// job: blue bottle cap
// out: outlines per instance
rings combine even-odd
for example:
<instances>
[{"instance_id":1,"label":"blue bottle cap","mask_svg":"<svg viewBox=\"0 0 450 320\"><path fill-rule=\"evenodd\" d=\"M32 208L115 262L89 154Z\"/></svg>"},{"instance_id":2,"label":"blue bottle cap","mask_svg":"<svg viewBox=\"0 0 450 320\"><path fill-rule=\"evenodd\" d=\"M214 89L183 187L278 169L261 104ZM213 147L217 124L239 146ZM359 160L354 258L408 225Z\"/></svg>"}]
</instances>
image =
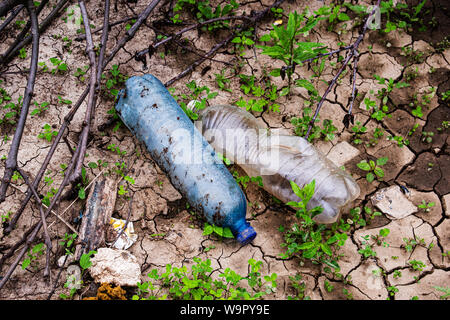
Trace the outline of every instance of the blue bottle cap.
<instances>
[{"instance_id":1,"label":"blue bottle cap","mask_svg":"<svg viewBox=\"0 0 450 320\"><path fill-rule=\"evenodd\" d=\"M246 227L239 231L236 237L237 240L243 245L245 245L249 243L255 238L257 234L253 227L248 224L247 227Z\"/></svg>"}]
</instances>

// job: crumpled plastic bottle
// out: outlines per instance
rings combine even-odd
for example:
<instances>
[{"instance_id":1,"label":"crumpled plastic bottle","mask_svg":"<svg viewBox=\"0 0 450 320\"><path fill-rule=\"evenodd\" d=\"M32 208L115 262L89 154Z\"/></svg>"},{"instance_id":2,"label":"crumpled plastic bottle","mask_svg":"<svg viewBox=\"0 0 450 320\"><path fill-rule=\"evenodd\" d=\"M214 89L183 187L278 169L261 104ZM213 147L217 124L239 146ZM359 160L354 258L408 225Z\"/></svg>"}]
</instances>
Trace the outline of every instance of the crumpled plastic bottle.
<instances>
[{"instance_id":1,"label":"crumpled plastic bottle","mask_svg":"<svg viewBox=\"0 0 450 320\"><path fill-rule=\"evenodd\" d=\"M325 210L321 213L315 216L314 220L319 223L330 224L337 221L343 208L357 198L360 192L359 186L351 176L337 166L305 139L298 136L280 135L270 130L264 122L246 111L237 107L229 105L209 106L199 112L199 120L195 124L215 150L242 168L249 177L261 176L264 189L285 203L292 201L300 201L299 197L293 192L290 181L294 182L301 187L315 179L315 192L308 204L308 210L320 205Z\"/></svg>"},{"instance_id":2,"label":"crumpled plastic bottle","mask_svg":"<svg viewBox=\"0 0 450 320\"><path fill-rule=\"evenodd\" d=\"M245 244L253 240L256 236L256 232L245 219L247 205L245 196L235 180L211 147L164 86L159 79L150 74L142 76L135 76L128 79L125 84L126 88L120 91L116 109L123 122L138 139L144 143L151 156L168 176L173 185L199 213L203 214L208 222L215 225L229 228L240 243Z\"/></svg>"}]
</instances>

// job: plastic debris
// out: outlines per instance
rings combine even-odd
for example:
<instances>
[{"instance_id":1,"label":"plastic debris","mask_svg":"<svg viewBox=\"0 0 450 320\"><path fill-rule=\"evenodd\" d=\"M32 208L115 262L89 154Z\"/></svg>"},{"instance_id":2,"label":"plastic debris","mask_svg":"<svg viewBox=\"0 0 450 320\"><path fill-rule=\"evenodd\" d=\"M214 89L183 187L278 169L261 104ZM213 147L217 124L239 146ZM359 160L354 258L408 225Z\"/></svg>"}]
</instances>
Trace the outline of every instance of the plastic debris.
<instances>
[{"instance_id":1,"label":"plastic debris","mask_svg":"<svg viewBox=\"0 0 450 320\"><path fill-rule=\"evenodd\" d=\"M112 245L115 249L125 250L132 246L138 239L138 235L134 233L134 229L132 221L128 221L126 229L122 232L125 226L126 220L111 218L110 224L115 232L112 236L113 240Z\"/></svg>"},{"instance_id":2,"label":"plastic debris","mask_svg":"<svg viewBox=\"0 0 450 320\"><path fill-rule=\"evenodd\" d=\"M293 191L289 181L294 182L301 187L315 179L315 193L308 205L308 210L320 205L324 209L322 213L314 217L315 222L328 224L333 223L339 219L342 208L357 198L360 192L359 186L351 176L337 166L305 139L301 137L278 134L270 130L264 122L242 109L229 105L218 105L209 107L199 112L199 121L195 122L197 127L216 150L224 155L228 159L238 165L251 177L261 176L264 189L285 203L292 201L299 202L299 198Z\"/></svg>"},{"instance_id":3,"label":"plastic debris","mask_svg":"<svg viewBox=\"0 0 450 320\"><path fill-rule=\"evenodd\" d=\"M229 227L239 242L245 244L254 239L257 234L246 220L246 198L231 174L226 168L213 149L197 130L191 121L161 82L152 75L148 74L143 76L136 76L129 78L126 82L126 88L120 91L116 109L123 122L138 139L144 143L151 156L168 176L172 184L188 201L197 212L203 215L209 223L224 227Z\"/></svg>"}]
</instances>

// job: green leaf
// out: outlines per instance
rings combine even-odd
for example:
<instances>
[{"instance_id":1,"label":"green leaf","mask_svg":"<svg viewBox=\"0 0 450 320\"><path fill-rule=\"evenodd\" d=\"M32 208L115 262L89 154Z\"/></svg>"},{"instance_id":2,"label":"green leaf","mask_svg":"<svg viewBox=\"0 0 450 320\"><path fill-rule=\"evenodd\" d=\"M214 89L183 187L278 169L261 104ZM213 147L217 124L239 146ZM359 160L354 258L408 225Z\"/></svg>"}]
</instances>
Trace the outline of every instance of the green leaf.
<instances>
[{"instance_id":1,"label":"green leaf","mask_svg":"<svg viewBox=\"0 0 450 320\"><path fill-rule=\"evenodd\" d=\"M381 166L385 165L388 161L388 157L383 157L381 158L380 158L376 160L376 164L379 166Z\"/></svg>"},{"instance_id":2,"label":"green leaf","mask_svg":"<svg viewBox=\"0 0 450 320\"><path fill-rule=\"evenodd\" d=\"M296 84L298 87L302 87L308 90L308 92L316 93L317 91L314 86L311 82L305 79L298 79L297 81L296 79Z\"/></svg>"},{"instance_id":3,"label":"green leaf","mask_svg":"<svg viewBox=\"0 0 450 320\"><path fill-rule=\"evenodd\" d=\"M350 20L350 18L347 14L343 13L341 13L338 15L338 19L341 21L346 21Z\"/></svg>"},{"instance_id":4,"label":"green leaf","mask_svg":"<svg viewBox=\"0 0 450 320\"><path fill-rule=\"evenodd\" d=\"M256 46L263 49L262 54L264 54L274 58L278 58L283 57L284 53L285 55L285 50L281 47L277 45L271 47L265 46Z\"/></svg>"},{"instance_id":5,"label":"green leaf","mask_svg":"<svg viewBox=\"0 0 450 320\"><path fill-rule=\"evenodd\" d=\"M81 187L78 192L78 197L83 200L84 199L86 198L85 189L82 187Z\"/></svg>"},{"instance_id":6,"label":"green leaf","mask_svg":"<svg viewBox=\"0 0 450 320\"><path fill-rule=\"evenodd\" d=\"M234 236L230 228L226 227L224 228L223 229L223 237L228 238L234 238Z\"/></svg>"},{"instance_id":7,"label":"green leaf","mask_svg":"<svg viewBox=\"0 0 450 320\"><path fill-rule=\"evenodd\" d=\"M315 185L315 180L312 180L311 182L307 184L303 187L306 199L301 199L304 201L309 201L312 197L314 195Z\"/></svg>"},{"instance_id":8,"label":"green leaf","mask_svg":"<svg viewBox=\"0 0 450 320\"><path fill-rule=\"evenodd\" d=\"M303 257L309 259L313 258L316 255L318 248L317 246L314 247L306 251L303 251Z\"/></svg>"},{"instance_id":9,"label":"green leaf","mask_svg":"<svg viewBox=\"0 0 450 320\"><path fill-rule=\"evenodd\" d=\"M241 43L242 41L241 37L236 37L234 38L233 38L231 42L234 43Z\"/></svg>"},{"instance_id":10,"label":"green leaf","mask_svg":"<svg viewBox=\"0 0 450 320\"><path fill-rule=\"evenodd\" d=\"M329 256L332 256L333 255L331 249L327 244L323 243L320 244L322 245L320 245L323 252Z\"/></svg>"},{"instance_id":11,"label":"green leaf","mask_svg":"<svg viewBox=\"0 0 450 320\"><path fill-rule=\"evenodd\" d=\"M266 34L260 37L259 40L259 41L263 42L267 42L271 40L272 39L270 35L270 33L268 34Z\"/></svg>"},{"instance_id":12,"label":"green leaf","mask_svg":"<svg viewBox=\"0 0 450 320\"><path fill-rule=\"evenodd\" d=\"M281 90L280 95L280 97L288 95L290 91L290 88L289 87L285 87Z\"/></svg>"},{"instance_id":13,"label":"green leaf","mask_svg":"<svg viewBox=\"0 0 450 320\"><path fill-rule=\"evenodd\" d=\"M298 245L297 248L299 250L307 250L312 248L316 245L315 244L314 242L305 242L305 243Z\"/></svg>"},{"instance_id":14,"label":"green leaf","mask_svg":"<svg viewBox=\"0 0 450 320\"><path fill-rule=\"evenodd\" d=\"M91 250L90 252L86 254L87 253L82 254L82 255L79 262L80 266L84 270L88 268L92 265L92 262L90 261L90 257L98 252Z\"/></svg>"},{"instance_id":15,"label":"green leaf","mask_svg":"<svg viewBox=\"0 0 450 320\"><path fill-rule=\"evenodd\" d=\"M301 190L299 186L293 181L290 181L291 187L294 192L297 196L301 197L302 193L301 195Z\"/></svg>"},{"instance_id":16,"label":"green leaf","mask_svg":"<svg viewBox=\"0 0 450 320\"><path fill-rule=\"evenodd\" d=\"M375 177L370 171L368 174L367 172L366 179L369 183L370 183L374 181Z\"/></svg>"},{"instance_id":17,"label":"green leaf","mask_svg":"<svg viewBox=\"0 0 450 320\"><path fill-rule=\"evenodd\" d=\"M371 169L371 168L369 164L366 160L363 160L357 164L357 167L365 171L370 171Z\"/></svg>"},{"instance_id":18,"label":"green leaf","mask_svg":"<svg viewBox=\"0 0 450 320\"><path fill-rule=\"evenodd\" d=\"M380 236L385 237L390 233L390 229L386 228L384 228L380 230L379 233Z\"/></svg>"},{"instance_id":19,"label":"green leaf","mask_svg":"<svg viewBox=\"0 0 450 320\"><path fill-rule=\"evenodd\" d=\"M29 258L25 258L27 259L24 259L21 266L23 270L27 268L30 264L31 263L31 259Z\"/></svg>"},{"instance_id":20,"label":"green leaf","mask_svg":"<svg viewBox=\"0 0 450 320\"><path fill-rule=\"evenodd\" d=\"M98 168L98 164L94 162L89 162L88 165L89 168L93 169Z\"/></svg>"},{"instance_id":21,"label":"green leaf","mask_svg":"<svg viewBox=\"0 0 450 320\"><path fill-rule=\"evenodd\" d=\"M325 260L324 263L333 268L337 270L340 270L340 266L339 265L336 261L332 260L333 261Z\"/></svg>"},{"instance_id":22,"label":"green leaf","mask_svg":"<svg viewBox=\"0 0 450 320\"><path fill-rule=\"evenodd\" d=\"M385 174L382 168L378 167L375 167L374 172L378 177L383 178Z\"/></svg>"},{"instance_id":23,"label":"green leaf","mask_svg":"<svg viewBox=\"0 0 450 320\"><path fill-rule=\"evenodd\" d=\"M286 205L289 206L296 207L300 207L299 203L294 201L289 201L291 202L287 202Z\"/></svg>"},{"instance_id":24,"label":"green leaf","mask_svg":"<svg viewBox=\"0 0 450 320\"><path fill-rule=\"evenodd\" d=\"M272 76L276 77L280 76L280 68L275 68L277 69L273 69L269 74Z\"/></svg>"}]
</instances>

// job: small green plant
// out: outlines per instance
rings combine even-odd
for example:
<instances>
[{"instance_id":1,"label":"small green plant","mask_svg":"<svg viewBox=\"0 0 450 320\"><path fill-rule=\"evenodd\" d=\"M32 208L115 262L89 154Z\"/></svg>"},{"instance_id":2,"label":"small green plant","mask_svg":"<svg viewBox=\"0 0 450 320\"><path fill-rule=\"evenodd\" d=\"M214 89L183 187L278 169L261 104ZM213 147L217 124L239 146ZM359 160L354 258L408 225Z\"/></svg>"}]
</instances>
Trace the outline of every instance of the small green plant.
<instances>
[{"instance_id":1,"label":"small green plant","mask_svg":"<svg viewBox=\"0 0 450 320\"><path fill-rule=\"evenodd\" d=\"M354 135L352 142L357 145L363 143L361 136L367 132L367 128L358 121L356 123L351 129Z\"/></svg>"},{"instance_id":2,"label":"small green plant","mask_svg":"<svg viewBox=\"0 0 450 320\"><path fill-rule=\"evenodd\" d=\"M45 247L44 243L38 243L29 250L28 250L26 258L23 261L21 266L23 270L27 268L28 266L37 267L36 263L36 261L40 255L41 257L44 253Z\"/></svg>"},{"instance_id":3,"label":"small green plant","mask_svg":"<svg viewBox=\"0 0 450 320\"><path fill-rule=\"evenodd\" d=\"M19 51L19 58L24 59L26 59L27 55L27 52L26 48L21 48Z\"/></svg>"},{"instance_id":4,"label":"small green plant","mask_svg":"<svg viewBox=\"0 0 450 320\"><path fill-rule=\"evenodd\" d=\"M14 171L12 176L11 179L12 182L16 182L20 179L24 180L23 179L23 178L18 171Z\"/></svg>"},{"instance_id":5,"label":"small green plant","mask_svg":"<svg viewBox=\"0 0 450 320\"><path fill-rule=\"evenodd\" d=\"M174 89L169 90L174 98L179 104L186 114L194 121L198 119L198 115L195 110L200 110L204 109L207 105L207 101L216 97L219 94L216 92L211 92L211 89L207 86L199 86L194 79L185 85L191 92L187 94L182 93L180 96L174 94ZM188 107L186 101L190 101L188 100L193 101L194 105L192 109Z\"/></svg>"},{"instance_id":6,"label":"small green plant","mask_svg":"<svg viewBox=\"0 0 450 320\"><path fill-rule=\"evenodd\" d=\"M383 239L388 236L390 232L390 229L386 228L382 228L381 230L380 228L379 234L375 236L372 236L372 239L375 240L375 241L377 245L381 245L384 247L389 247L389 244Z\"/></svg>"},{"instance_id":7,"label":"small green plant","mask_svg":"<svg viewBox=\"0 0 450 320\"><path fill-rule=\"evenodd\" d=\"M311 59L318 56L318 54L323 52L325 46L321 43L309 42L297 42L296 37L301 34L306 35L313 29L320 19L313 16L306 17L306 12L301 14L294 11L289 14L289 18L286 27L274 25L274 29L268 34L264 35L258 40L267 44L255 46L262 49L262 54L267 55L275 59L280 60L285 64L282 68L276 68L271 71L270 75L275 76L279 76L284 80L286 76L288 80L287 93L291 90L292 79L295 69L295 65L300 64L306 60ZM301 25L305 22L304 26Z\"/></svg>"},{"instance_id":8,"label":"small green plant","mask_svg":"<svg viewBox=\"0 0 450 320\"><path fill-rule=\"evenodd\" d=\"M353 300L353 295L347 288L343 288L342 291L345 296L347 300Z\"/></svg>"},{"instance_id":9,"label":"small green plant","mask_svg":"<svg viewBox=\"0 0 450 320\"><path fill-rule=\"evenodd\" d=\"M119 91L118 87L122 85L127 80L127 76L121 73L121 72L118 65L114 64L111 69L107 75L103 74L102 75L102 79L106 79L105 84L105 91L107 92L107 96L115 99L117 96Z\"/></svg>"},{"instance_id":10,"label":"small green plant","mask_svg":"<svg viewBox=\"0 0 450 320\"><path fill-rule=\"evenodd\" d=\"M58 102L65 105L71 105L72 103L72 101L68 99L63 98L63 97L59 95L57 96L58 98Z\"/></svg>"},{"instance_id":11,"label":"small green plant","mask_svg":"<svg viewBox=\"0 0 450 320\"><path fill-rule=\"evenodd\" d=\"M43 131L42 132L38 134L38 138L48 140L46 141L51 142L53 138L53 137L57 136L58 132L59 131L56 131L52 130L52 126L48 125L50 124L46 124L42 127Z\"/></svg>"},{"instance_id":12,"label":"small green plant","mask_svg":"<svg viewBox=\"0 0 450 320\"><path fill-rule=\"evenodd\" d=\"M315 185L314 180L301 188L293 182L291 182L292 191L301 199L300 202L288 202L287 205L297 208L296 215L300 223L294 223L292 227L285 232L285 242L281 246L287 248L285 253L281 254L282 258L286 259L295 255L303 259L310 259L313 263L322 264L331 267L335 270L339 270L340 268L337 262L338 258L334 252L337 248L344 245L347 238L347 233L338 233L336 226L327 231L326 225L318 224L312 219L324 209L319 206L308 210L307 206L314 193Z\"/></svg>"},{"instance_id":13,"label":"small green plant","mask_svg":"<svg viewBox=\"0 0 450 320\"><path fill-rule=\"evenodd\" d=\"M218 86L222 91L231 92L233 91L229 88L230 79L226 77L225 76L225 71L223 70L221 70L221 72L215 74L215 79Z\"/></svg>"},{"instance_id":14,"label":"small green plant","mask_svg":"<svg viewBox=\"0 0 450 320\"><path fill-rule=\"evenodd\" d=\"M78 67L77 68L73 75L78 78L81 82L84 82L86 79L85 75L86 75L88 68L89 70L89 65L88 67L87 65L82 68Z\"/></svg>"},{"instance_id":15,"label":"small green plant","mask_svg":"<svg viewBox=\"0 0 450 320\"><path fill-rule=\"evenodd\" d=\"M232 171L233 176L238 184L241 184L244 189L246 189L248 185L249 182L252 182L256 184L260 187L263 187L262 177L261 176L249 177L248 175L240 176L238 171L234 170L235 171Z\"/></svg>"},{"instance_id":16,"label":"small green plant","mask_svg":"<svg viewBox=\"0 0 450 320\"><path fill-rule=\"evenodd\" d=\"M209 235L214 233L215 234L221 237L226 238L234 238L234 236L231 231L228 227L222 227L214 225L210 225L209 223L205 223L204 229L203 230L203 234L204 236Z\"/></svg>"},{"instance_id":17,"label":"small green plant","mask_svg":"<svg viewBox=\"0 0 450 320\"><path fill-rule=\"evenodd\" d=\"M448 101L450 98L450 90L448 90L444 92L441 95L441 97L443 101Z\"/></svg>"},{"instance_id":18,"label":"small green plant","mask_svg":"<svg viewBox=\"0 0 450 320\"><path fill-rule=\"evenodd\" d=\"M230 41L235 44L236 50L239 54L240 56L244 56L245 54L245 49L250 47L254 45L255 43L252 37L254 37L254 32L253 28L249 28L251 29L241 31L237 33L237 36Z\"/></svg>"},{"instance_id":19,"label":"small green plant","mask_svg":"<svg viewBox=\"0 0 450 320\"><path fill-rule=\"evenodd\" d=\"M377 255L377 254L373 249L373 244L370 244L369 241L369 235L365 235L367 236L362 236L363 241L361 243L363 247L358 250L358 253L362 254L365 259L372 257L376 257Z\"/></svg>"},{"instance_id":20,"label":"small green plant","mask_svg":"<svg viewBox=\"0 0 450 320\"><path fill-rule=\"evenodd\" d=\"M410 267L415 271L420 271L421 273L426 266L422 261L416 260L415 259L407 262Z\"/></svg>"},{"instance_id":21,"label":"small green plant","mask_svg":"<svg viewBox=\"0 0 450 320\"><path fill-rule=\"evenodd\" d=\"M430 212L431 208L435 206L435 203L433 202L427 202L424 200L422 200L421 205L420 203L417 207L422 210L422 211L427 213Z\"/></svg>"},{"instance_id":22,"label":"small green plant","mask_svg":"<svg viewBox=\"0 0 450 320\"><path fill-rule=\"evenodd\" d=\"M50 204L50 202L53 197L58 191L58 190L59 189L51 187L49 192L48 190L46 194L42 199L42 203L48 207Z\"/></svg>"},{"instance_id":23,"label":"small green plant","mask_svg":"<svg viewBox=\"0 0 450 320\"><path fill-rule=\"evenodd\" d=\"M422 118L424 116L423 111L423 110L428 109L432 99L435 95L437 90L436 87L429 87L426 92L419 96L417 93L414 94L413 101L408 105L412 108L411 113L414 117L418 118Z\"/></svg>"},{"instance_id":24,"label":"small green plant","mask_svg":"<svg viewBox=\"0 0 450 320\"><path fill-rule=\"evenodd\" d=\"M11 218L11 216L12 212L10 211L5 212L7 213L3 213L2 212L0 221L3 223L10 220Z\"/></svg>"},{"instance_id":25,"label":"small green plant","mask_svg":"<svg viewBox=\"0 0 450 320\"><path fill-rule=\"evenodd\" d=\"M66 63L56 57L53 57L49 59L54 68L49 71L53 74L61 73L59 74L64 74L68 69L68 67Z\"/></svg>"},{"instance_id":26,"label":"small green plant","mask_svg":"<svg viewBox=\"0 0 450 320\"><path fill-rule=\"evenodd\" d=\"M422 135L421 141L424 142L428 143L432 143L434 134L434 132L430 132L422 131L421 135Z\"/></svg>"},{"instance_id":27,"label":"small green plant","mask_svg":"<svg viewBox=\"0 0 450 320\"><path fill-rule=\"evenodd\" d=\"M97 253L96 251L92 250L87 253L83 253L80 258L79 262L80 266L81 267L83 272L92 266L91 257Z\"/></svg>"},{"instance_id":28,"label":"small green plant","mask_svg":"<svg viewBox=\"0 0 450 320\"><path fill-rule=\"evenodd\" d=\"M316 139L322 139L325 141L332 141L335 137L335 133L337 129L333 124L332 120L326 119L322 121L322 127L315 125L312 128L308 137L308 141L311 142ZM306 136L308 129L313 117L311 108L308 107L303 109L303 117L292 117L291 122L295 127L294 131L297 135L302 137ZM317 117L315 122L320 122L319 117Z\"/></svg>"},{"instance_id":29,"label":"small green plant","mask_svg":"<svg viewBox=\"0 0 450 320\"><path fill-rule=\"evenodd\" d=\"M440 296L440 299L443 300L448 300L446 299L450 298L450 287L446 287L434 286L433 288L439 291L444 293L444 295Z\"/></svg>"},{"instance_id":30,"label":"small green plant","mask_svg":"<svg viewBox=\"0 0 450 320\"><path fill-rule=\"evenodd\" d=\"M88 268L92 266L91 257L97 253L96 251L92 250L87 253L83 253L80 258L79 263L81 270L81 274L75 274L67 278L67 280L64 285L64 288L69 288L69 295L63 293L59 294L61 299L68 299L73 297L73 296L83 283L82 279L84 274ZM68 236L69 241L72 240L72 236Z\"/></svg>"},{"instance_id":31,"label":"small green plant","mask_svg":"<svg viewBox=\"0 0 450 320\"><path fill-rule=\"evenodd\" d=\"M8 124L10 125L14 125L18 116L19 111L20 111L23 98L22 96L19 96L17 103L11 102L11 96L7 93L5 89L1 88L0 89L0 105L1 105L6 102L6 104L2 106L3 111L5 112L0 115L0 125Z\"/></svg>"},{"instance_id":32,"label":"small green plant","mask_svg":"<svg viewBox=\"0 0 450 320\"><path fill-rule=\"evenodd\" d=\"M241 91L247 95L250 94L254 97L250 100L246 100L242 97L237 101L235 102L236 106L244 108L248 111L262 112L266 109L271 111L278 112L280 107L276 100L282 95L277 92L278 90L277 86L271 83L271 82L268 78L264 81L257 81L254 75L248 76L249 75L240 74L239 76L241 85L240 86Z\"/></svg>"},{"instance_id":33,"label":"small green plant","mask_svg":"<svg viewBox=\"0 0 450 320\"><path fill-rule=\"evenodd\" d=\"M442 133L442 131L443 131L450 128L450 121L443 120L440 127L436 128L438 132Z\"/></svg>"},{"instance_id":34,"label":"small green plant","mask_svg":"<svg viewBox=\"0 0 450 320\"><path fill-rule=\"evenodd\" d=\"M228 1L222 6L221 4L212 7L209 0L197 1L199 0L177 0L173 8L173 16L171 19L173 23L180 23L184 21L181 18L181 12L183 9L190 12L197 20L197 21L201 22L215 18L226 17L234 14L234 10L239 7L239 3L234 0ZM230 20L224 20L222 21L218 21L201 27L201 31L212 31L229 27Z\"/></svg>"},{"instance_id":35,"label":"small green plant","mask_svg":"<svg viewBox=\"0 0 450 320\"><path fill-rule=\"evenodd\" d=\"M331 4L330 6L324 6L320 7L317 11L314 12L315 15L321 16L322 19L326 19L328 23L328 31L332 31L335 27L337 23L342 22L344 22L350 20L350 17L344 12L342 12L343 7L340 5Z\"/></svg>"},{"instance_id":36,"label":"small green plant","mask_svg":"<svg viewBox=\"0 0 450 320\"><path fill-rule=\"evenodd\" d=\"M387 289L390 297L396 296L395 295L395 293L399 292L399 289L395 286L388 286Z\"/></svg>"},{"instance_id":37,"label":"small green plant","mask_svg":"<svg viewBox=\"0 0 450 320\"><path fill-rule=\"evenodd\" d=\"M47 109L48 111L49 102L43 102L40 104L36 102L34 102L34 104L36 107L36 108L32 110L30 114L31 116L40 115L46 111Z\"/></svg>"},{"instance_id":38,"label":"small green plant","mask_svg":"<svg viewBox=\"0 0 450 320\"><path fill-rule=\"evenodd\" d=\"M248 276L242 276L231 269L227 268L215 278L211 277L212 269L210 259L203 260L195 256L192 260L196 263L188 269L185 265L179 268L167 264L164 273L160 274L157 269L153 269L148 275L150 281L137 284L138 288L137 293L133 296L133 300L179 299L184 300L201 300L232 299L249 300L260 299L265 295L273 292L276 287L276 282L277 276L275 273L262 277L260 272L263 262L252 259L248 259L249 271ZM246 281L250 289L250 292L241 285L242 281Z\"/></svg>"},{"instance_id":39,"label":"small green plant","mask_svg":"<svg viewBox=\"0 0 450 320\"><path fill-rule=\"evenodd\" d=\"M301 274L297 274L294 276L289 276L290 281L291 279L290 286L295 289L296 295L294 296L288 296L288 300L310 300L310 297L306 296L305 295L306 286L305 282L302 281L302 276Z\"/></svg>"},{"instance_id":40,"label":"small green plant","mask_svg":"<svg viewBox=\"0 0 450 320\"><path fill-rule=\"evenodd\" d=\"M361 169L362 170L367 172L366 176L366 180L370 183L375 180L376 177L378 181L379 180L382 180L385 174L383 169L380 167L384 165L388 162L388 157L383 157L381 158L380 158L375 161L371 160L367 161L368 160L363 160L357 164L357 167Z\"/></svg>"},{"instance_id":41,"label":"small green plant","mask_svg":"<svg viewBox=\"0 0 450 320\"><path fill-rule=\"evenodd\" d=\"M407 252L412 252L416 246L425 246L425 242L423 238L403 238L404 245L402 245L402 249L403 247L406 251Z\"/></svg>"},{"instance_id":42,"label":"small green plant","mask_svg":"<svg viewBox=\"0 0 450 320\"><path fill-rule=\"evenodd\" d=\"M392 116L386 113L389 111L388 102L389 96L394 89L395 88L401 88L408 87L410 84L403 82L395 82L395 80L391 78L387 79L374 74L374 78L379 82L377 83L386 86L377 91L376 97L381 100L381 104L382 105L378 106L375 101L374 101L369 98L365 98L364 102L366 106L367 110L373 108L372 112L371 117L379 121L381 121L386 117Z\"/></svg>"},{"instance_id":43,"label":"small green plant","mask_svg":"<svg viewBox=\"0 0 450 320\"><path fill-rule=\"evenodd\" d=\"M403 147L405 145L409 145L409 140L404 137L400 136L395 136L389 135L388 138L388 140L392 140L396 142L399 147Z\"/></svg>"},{"instance_id":44,"label":"small green plant","mask_svg":"<svg viewBox=\"0 0 450 320\"><path fill-rule=\"evenodd\" d=\"M400 278L402 276L402 272L399 270L395 270L393 274L393 278L396 279Z\"/></svg>"},{"instance_id":45,"label":"small green plant","mask_svg":"<svg viewBox=\"0 0 450 320\"><path fill-rule=\"evenodd\" d=\"M384 136L385 132L383 128L379 127L375 128L371 137L370 136L366 144L366 147L373 147L377 145L382 137Z\"/></svg>"},{"instance_id":46,"label":"small green plant","mask_svg":"<svg viewBox=\"0 0 450 320\"><path fill-rule=\"evenodd\" d=\"M112 143L107 146L107 149L114 152L120 156L124 156L126 155L126 151L124 150L122 151L119 147Z\"/></svg>"},{"instance_id":47,"label":"small green plant","mask_svg":"<svg viewBox=\"0 0 450 320\"><path fill-rule=\"evenodd\" d=\"M67 255L73 253L74 249L73 247L72 247L74 243L76 238L77 238L77 234L75 233L70 234L66 232L63 237L59 243L60 245L64 247L66 256Z\"/></svg>"}]
</instances>

